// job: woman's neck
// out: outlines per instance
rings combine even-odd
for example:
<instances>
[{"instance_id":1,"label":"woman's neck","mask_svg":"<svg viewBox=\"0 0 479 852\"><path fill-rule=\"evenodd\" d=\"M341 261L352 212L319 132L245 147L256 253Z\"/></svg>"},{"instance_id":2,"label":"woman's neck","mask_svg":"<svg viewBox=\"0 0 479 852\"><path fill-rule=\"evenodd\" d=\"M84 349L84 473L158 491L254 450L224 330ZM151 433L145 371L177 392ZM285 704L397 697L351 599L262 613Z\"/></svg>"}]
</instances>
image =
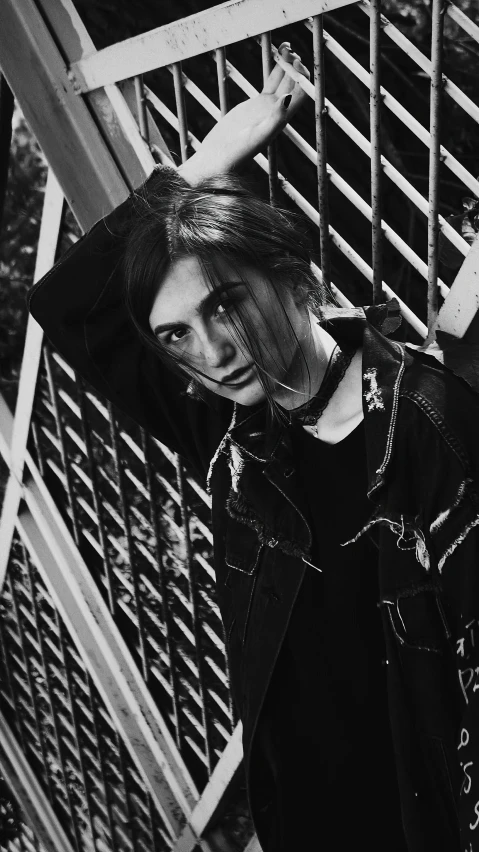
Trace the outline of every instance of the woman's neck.
<instances>
[{"instance_id":1,"label":"woman's neck","mask_svg":"<svg viewBox=\"0 0 479 852\"><path fill-rule=\"evenodd\" d=\"M336 341L319 324L316 317L309 311L304 335L300 341L300 345L288 369L283 377L281 385L277 386L274 395L276 402L287 410L292 410L304 404L318 392L325 374L331 356L336 345Z\"/></svg>"}]
</instances>

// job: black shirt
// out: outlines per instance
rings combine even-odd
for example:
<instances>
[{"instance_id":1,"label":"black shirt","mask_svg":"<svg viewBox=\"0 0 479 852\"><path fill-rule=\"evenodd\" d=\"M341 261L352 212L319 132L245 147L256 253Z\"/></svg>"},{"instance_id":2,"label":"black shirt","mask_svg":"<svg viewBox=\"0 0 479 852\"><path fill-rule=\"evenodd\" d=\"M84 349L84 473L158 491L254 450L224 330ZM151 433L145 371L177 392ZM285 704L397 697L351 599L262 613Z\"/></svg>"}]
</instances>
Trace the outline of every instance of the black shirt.
<instances>
[{"instance_id":1,"label":"black shirt","mask_svg":"<svg viewBox=\"0 0 479 852\"><path fill-rule=\"evenodd\" d=\"M308 500L314 545L312 561L323 573L308 565L259 720L258 738L264 745L264 759L272 763L277 800L272 804L271 841L265 852L331 848L341 852L366 843L370 849L405 850L387 707L385 648L378 607L377 547L366 533L353 544L340 546L363 528L373 509L366 496L367 480L364 427L362 423L339 444L330 445L316 439L299 426L292 430L296 461ZM324 845L326 836L334 840L334 846Z\"/></svg>"}]
</instances>

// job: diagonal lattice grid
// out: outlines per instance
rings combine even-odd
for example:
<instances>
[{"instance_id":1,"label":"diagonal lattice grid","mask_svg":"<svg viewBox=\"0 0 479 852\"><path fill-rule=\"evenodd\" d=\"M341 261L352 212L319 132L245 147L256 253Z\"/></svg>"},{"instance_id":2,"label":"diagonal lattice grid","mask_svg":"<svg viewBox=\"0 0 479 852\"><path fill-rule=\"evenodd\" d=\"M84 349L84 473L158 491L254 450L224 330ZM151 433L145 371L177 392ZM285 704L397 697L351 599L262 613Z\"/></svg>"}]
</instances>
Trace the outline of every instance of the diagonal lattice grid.
<instances>
[{"instance_id":1,"label":"diagonal lattice grid","mask_svg":"<svg viewBox=\"0 0 479 852\"><path fill-rule=\"evenodd\" d=\"M58 505L66 507L65 519L145 679L169 725L177 744L199 786L204 785L233 731L235 721L229 687L222 623L215 599L211 533L208 525L209 497L172 453L125 418L121 418L80 381L60 357L45 346L38 384L30 444L43 476Z\"/></svg>"},{"instance_id":2,"label":"diagonal lattice grid","mask_svg":"<svg viewBox=\"0 0 479 852\"><path fill-rule=\"evenodd\" d=\"M12 550L8 573L0 602L1 679L0 705L44 789L76 852L120 850L136 852L162 852L172 847L172 841L132 762L47 590L20 540L16 538Z\"/></svg>"}]
</instances>

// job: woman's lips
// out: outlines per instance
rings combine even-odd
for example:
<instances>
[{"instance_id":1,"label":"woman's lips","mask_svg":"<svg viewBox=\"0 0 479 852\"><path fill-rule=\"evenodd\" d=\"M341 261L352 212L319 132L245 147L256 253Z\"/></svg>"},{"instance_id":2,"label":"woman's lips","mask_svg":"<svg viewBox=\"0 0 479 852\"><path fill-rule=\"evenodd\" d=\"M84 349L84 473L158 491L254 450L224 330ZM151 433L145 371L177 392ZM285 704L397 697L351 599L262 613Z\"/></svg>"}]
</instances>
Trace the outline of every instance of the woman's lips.
<instances>
[{"instance_id":1,"label":"woman's lips","mask_svg":"<svg viewBox=\"0 0 479 852\"><path fill-rule=\"evenodd\" d=\"M247 383L251 379L252 375L253 365L251 364L246 367L240 370L234 372L222 380L222 384L231 385L237 387Z\"/></svg>"}]
</instances>

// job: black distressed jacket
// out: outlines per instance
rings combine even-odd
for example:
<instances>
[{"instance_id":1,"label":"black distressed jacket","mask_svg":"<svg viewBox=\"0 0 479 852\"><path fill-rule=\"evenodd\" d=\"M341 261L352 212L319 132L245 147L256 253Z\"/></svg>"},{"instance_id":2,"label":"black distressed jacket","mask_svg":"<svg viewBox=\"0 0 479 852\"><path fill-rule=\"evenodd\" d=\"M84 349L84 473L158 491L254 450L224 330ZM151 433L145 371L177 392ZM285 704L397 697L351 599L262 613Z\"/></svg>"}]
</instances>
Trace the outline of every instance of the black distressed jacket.
<instances>
[{"instance_id":1,"label":"black distressed jacket","mask_svg":"<svg viewBox=\"0 0 479 852\"><path fill-rule=\"evenodd\" d=\"M479 849L479 624L478 554L479 500L479 398L467 384L433 358L386 339L359 309L344 311L335 309L327 327L331 335L352 340L363 347L363 393L371 520L357 535L373 534L379 549L379 586L389 665L390 716L396 757L405 833L410 852L471 852ZM218 397L196 399L185 393L180 379L164 369L155 355L139 342L122 305L117 267L121 251L113 238L116 213L99 223L30 291L29 308L57 349L87 381L156 437L188 460L211 489L217 592L227 637L233 691L243 724L244 752L251 810L260 841L266 830L261 813L265 795L255 763L255 727L310 553L311 535L286 428L266 428L264 407L242 408ZM384 305L367 315L377 325L388 318Z\"/></svg>"}]
</instances>

